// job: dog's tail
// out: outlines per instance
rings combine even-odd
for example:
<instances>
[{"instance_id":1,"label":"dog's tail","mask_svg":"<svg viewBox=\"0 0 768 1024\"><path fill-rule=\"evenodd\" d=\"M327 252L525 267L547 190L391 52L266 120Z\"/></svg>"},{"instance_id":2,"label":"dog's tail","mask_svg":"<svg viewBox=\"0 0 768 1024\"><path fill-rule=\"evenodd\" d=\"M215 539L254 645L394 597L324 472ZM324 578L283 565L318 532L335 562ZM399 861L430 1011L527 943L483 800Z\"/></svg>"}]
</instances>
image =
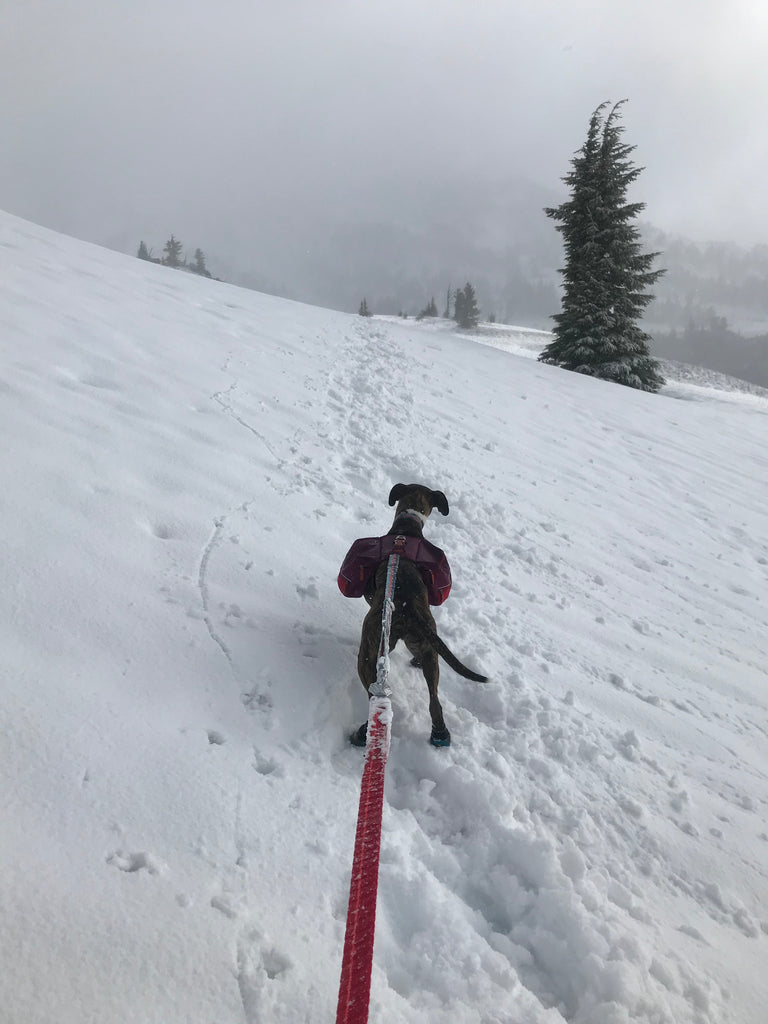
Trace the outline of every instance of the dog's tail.
<instances>
[{"instance_id":1,"label":"dog's tail","mask_svg":"<svg viewBox=\"0 0 768 1024\"><path fill-rule=\"evenodd\" d=\"M488 682L487 677L467 668L453 653L432 627L422 620L418 619L418 629L433 648L457 674L472 681L481 682Z\"/></svg>"}]
</instances>

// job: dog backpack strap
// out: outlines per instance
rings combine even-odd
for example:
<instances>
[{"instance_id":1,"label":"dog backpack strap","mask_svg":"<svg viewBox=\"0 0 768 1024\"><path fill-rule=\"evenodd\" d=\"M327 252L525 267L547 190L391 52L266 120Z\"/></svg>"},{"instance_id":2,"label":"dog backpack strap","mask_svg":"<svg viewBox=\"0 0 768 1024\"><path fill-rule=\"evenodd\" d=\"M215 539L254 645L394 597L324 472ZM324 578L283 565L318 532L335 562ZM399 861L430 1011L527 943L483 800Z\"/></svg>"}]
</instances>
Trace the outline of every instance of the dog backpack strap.
<instances>
[{"instance_id":1,"label":"dog backpack strap","mask_svg":"<svg viewBox=\"0 0 768 1024\"><path fill-rule=\"evenodd\" d=\"M406 555L408 538L403 535L396 535L394 538L394 542L392 546L392 553L401 556Z\"/></svg>"}]
</instances>

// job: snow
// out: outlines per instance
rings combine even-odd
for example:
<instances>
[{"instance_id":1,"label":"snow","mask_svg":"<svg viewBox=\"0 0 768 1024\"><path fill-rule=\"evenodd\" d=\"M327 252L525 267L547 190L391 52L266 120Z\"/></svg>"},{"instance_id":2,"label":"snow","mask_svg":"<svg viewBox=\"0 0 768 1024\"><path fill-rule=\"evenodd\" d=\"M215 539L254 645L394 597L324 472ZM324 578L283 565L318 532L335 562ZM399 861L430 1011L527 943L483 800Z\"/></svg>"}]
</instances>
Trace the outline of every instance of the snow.
<instances>
[{"instance_id":1,"label":"snow","mask_svg":"<svg viewBox=\"0 0 768 1024\"><path fill-rule=\"evenodd\" d=\"M424 534L447 552L455 578L451 598L435 612L441 634L460 658L491 678L482 686L442 669L441 693L453 747L431 748L425 684L400 649L391 658L393 705L370 1020L390 1024L624 1024L757 1024L765 1019L768 928L768 682L766 398L677 381L655 397L545 366L529 357L547 336L496 327L466 338L441 324L348 316L233 288L111 253L0 214L0 295L3 585L0 589L0 655L2 659L0 1001L7 1024L295 1024L334 1019L362 759L346 738L368 710L354 667L364 604L341 597L334 578L353 539L387 531L391 485L416 480L446 491L451 515L430 517Z\"/></svg>"}]
</instances>

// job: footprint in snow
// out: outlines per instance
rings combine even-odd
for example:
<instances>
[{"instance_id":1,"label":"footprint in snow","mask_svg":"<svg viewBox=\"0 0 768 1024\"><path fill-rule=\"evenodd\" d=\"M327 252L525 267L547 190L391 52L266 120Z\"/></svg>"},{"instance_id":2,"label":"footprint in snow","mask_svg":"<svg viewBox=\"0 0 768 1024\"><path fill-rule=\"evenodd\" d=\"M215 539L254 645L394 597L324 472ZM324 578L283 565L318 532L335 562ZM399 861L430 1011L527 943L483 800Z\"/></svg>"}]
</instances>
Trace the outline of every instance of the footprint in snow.
<instances>
[{"instance_id":1,"label":"footprint in snow","mask_svg":"<svg viewBox=\"0 0 768 1024\"><path fill-rule=\"evenodd\" d=\"M680 925L677 930L686 935L700 942L705 945L709 945L700 932L694 927L686 925Z\"/></svg>"},{"instance_id":2,"label":"footprint in snow","mask_svg":"<svg viewBox=\"0 0 768 1024\"><path fill-rule=\"evenodd\" d=\"M254 747L254 768L260 775L269 776L282 777L283 773L283 769L275 759L263 756Z\"/></svg>"},{"instance_id":3,"label":"footprint in snow","mask_svg":"<svg viewBox=\"0 0 768 1024\"><path fill-rule=\"evenodd\" d=\"M257 688L251 691L241 694L241 701L247 711L252 712L260 711L267 712L271 710L272 706L272 699L270 693L264 693Z\"/></svg>"},{"instance_id":4,"label":"footprint in snow","mask_svg":"<svg viewBox=\"0 0 768 1024\"><path fill-rule=\"evenodd\" d=\"M256 1024L269 1018L275 1010L275 1000L284 1001L284 995L280 989L274 990L274 983L282 984L292 967L292 962L272 945L265 943L262 936L254 930L238 939L235 970L241 1001L245 1015L246 1024Z\"/></svg>"},{"instance_id":5,"label":"footprint in snow","mask_svg":"<svg viewBox=\"0 0 768 1024\"><path fill-rule=\"evenodd\" d=\"M120 850L112 853L106 859L107 863L126 873L135 873L145 869L150 875L157 875L161 869L161 865L148 852L139 852L127 853Z\"/></svg>"},{"instance_id":6,"label":"footprint in snow","mask_svg":"<svg viewBox=\"0 0 768 1024\"><path fill-rule=\"evenodd\" d=\"M210 906L218 911L230 920L236 920L240 915L240 910L231 899L224 895L218 895L211 898L210 902Z\"/></svg>"}]
</instances>

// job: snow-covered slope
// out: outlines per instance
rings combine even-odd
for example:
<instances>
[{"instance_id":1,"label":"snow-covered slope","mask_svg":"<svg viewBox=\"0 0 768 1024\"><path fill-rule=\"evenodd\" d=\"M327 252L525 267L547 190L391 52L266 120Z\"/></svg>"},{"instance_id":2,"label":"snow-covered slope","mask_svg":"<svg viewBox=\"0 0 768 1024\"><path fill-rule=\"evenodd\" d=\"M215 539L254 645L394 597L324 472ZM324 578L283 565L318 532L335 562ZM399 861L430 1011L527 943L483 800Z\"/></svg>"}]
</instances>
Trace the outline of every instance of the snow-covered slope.
<instances>
[{"instance_id":1,"label":"snow-covered slope","mask_svg":"<svg viewBox=\"0 0 768 1024\"><path fill-rule=\"evenodd\" d=\"M345 736L367 713L354 665L363 604L341 598L334 578L352 539L385 532L391 520L385 497L395 481L420 480L447 492L452 513L429 521L426 532L451 558L455 590L437 614L440 631L458 655L492 677L483 687L442 670L441 691L454 746L430 748L425 685L401 652L394 655L395 715L387 784L371 1020L391 1024L623 1024L759 1024L768 1000L768 767L766 430L768 401L700 390L696 403L627 391L416 323L362 320L208 282L82 244L3 215L0 219L1 641L0 1017L9 1024L314 1024L334 1018L361 762Z\"/></svg>"}]
</instances>

